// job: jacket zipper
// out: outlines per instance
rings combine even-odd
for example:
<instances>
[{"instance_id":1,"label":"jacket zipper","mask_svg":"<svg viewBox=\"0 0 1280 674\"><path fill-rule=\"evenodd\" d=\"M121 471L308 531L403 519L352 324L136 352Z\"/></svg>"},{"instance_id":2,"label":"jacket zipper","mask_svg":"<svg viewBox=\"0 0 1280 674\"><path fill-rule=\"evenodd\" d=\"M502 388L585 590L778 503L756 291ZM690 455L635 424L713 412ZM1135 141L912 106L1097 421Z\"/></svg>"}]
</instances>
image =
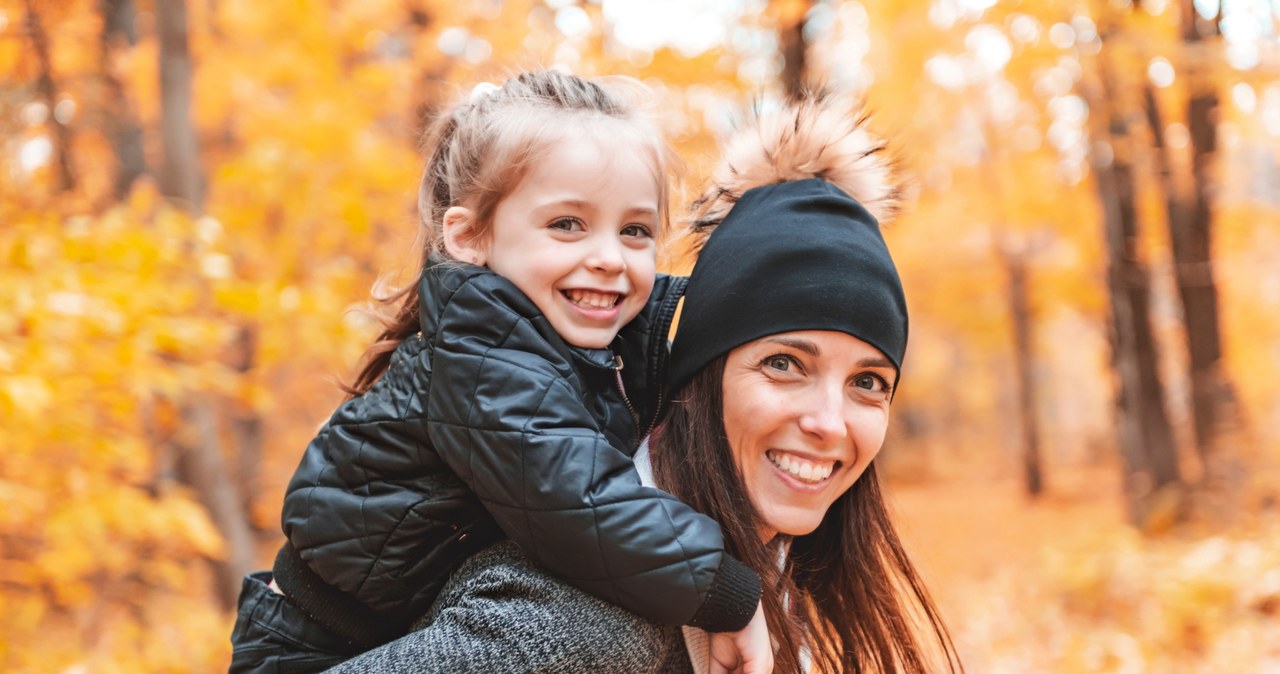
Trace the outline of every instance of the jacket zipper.
<instances>
[{"instance_id":1,"label":"jacket zipper","mask_svg":"<svg viewBox=\"0 0 1280 674\"><path fill-rule=\"evenodd\" d=\"M658 415L656 411L648 426L640 435L640 440L642 441L649 436L649 435L656 426ZM656 410L661 410L664 400L665 387L660 387L658 394L657 401Z\"/></svg>"},{"instance_id":2,"label":"jacket zipper","mask_svg":"<svg viewBox=\"0 0 1280 674\"><path fill-rule=\"evenodd\" d=\"M656 426L658 416L655 414L646 427L642 429L639 417L627 395L621 375L623 364L620 356L615 355L615 373L616 385L631 416L636 429L640 431L638 439L641 443L649 435ZM658 393L656 409L661 410L664 402L665 389L660 388Z\"/></svg>"},{"instance_id":3,"label":"jacket zipper","mask_svg":"<svg viewBox=\"0 0 1280 674\"><path fill-rule=\"evenodd\" d=\"M615 363L614 367L615 379L618 390L631 417L635 428L640 431L640 420L626 392L621 373L624 365L621 356L615 354L614 359ZM643 440L644 435L641 435L640 440Z\"/></svg>"},{"instance_id":4,"label":"jacket zipper","mask_svg":"<svg viewBox=\"0 0 1280 674\"><path fill-rule=\"evenodd\" d=\"M639 442L643 442L656 426L665 402L665 388L660 372L654 374L653 380L657 382L658 392L655 409L651 419L645 428L641 428L639 417L626 392L621 373L623 366L622 358L614 353L614 367L616 384L635 426L639 432ZM684 294L679 278L672 282L678 289L675 301L665 300L663 305L669 305L669 309L665 306L662 310L662 316L652 338L657 344L653 345L653 349L667 349L666 337L678 303L678 298ZM664 364L666 359L661 359Z\"/></svg>"}]
</instances>

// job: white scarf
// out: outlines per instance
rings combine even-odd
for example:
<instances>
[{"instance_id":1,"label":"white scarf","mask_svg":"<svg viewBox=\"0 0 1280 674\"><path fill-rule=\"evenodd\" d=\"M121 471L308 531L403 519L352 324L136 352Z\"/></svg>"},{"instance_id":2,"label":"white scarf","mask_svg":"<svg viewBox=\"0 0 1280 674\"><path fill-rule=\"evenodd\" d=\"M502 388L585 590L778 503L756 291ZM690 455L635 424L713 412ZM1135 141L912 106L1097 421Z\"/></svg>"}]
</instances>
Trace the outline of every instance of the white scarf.
<instances>
[{"instance_id":1,"label":"white scarf","mask_svg":"<svg viewBox=\"0 0 1280 674\"><path fill-rule=\"evenodd\" d=\"M685 643L695 674L708 674L711 670L711 659L709 645L709 636L704 630L686 625L681 627ZM634 463L643 485L655 488L652 466L649 453L649 445L647 437L638 450L634 458Z\"/></svg>"},{"instance_id":2,"label":"white scarf","mask_svg":"<svg viewBox=\"0 0 1280 674\"><path fill-rule=\"evenodd\" d=\"M711 670L711 659L708 633L701 629L686 625L681 627L687 651L695 674L708 674ZM634 458L634 463L643 485L656 488L650 456L648 437L641 444ZM800 664L802 671L809 672L811 664L807 645L800 650ZM785 545L780 552L778 562L780 567L785 563L786 551Z\"/></svg>"}]
</instances>

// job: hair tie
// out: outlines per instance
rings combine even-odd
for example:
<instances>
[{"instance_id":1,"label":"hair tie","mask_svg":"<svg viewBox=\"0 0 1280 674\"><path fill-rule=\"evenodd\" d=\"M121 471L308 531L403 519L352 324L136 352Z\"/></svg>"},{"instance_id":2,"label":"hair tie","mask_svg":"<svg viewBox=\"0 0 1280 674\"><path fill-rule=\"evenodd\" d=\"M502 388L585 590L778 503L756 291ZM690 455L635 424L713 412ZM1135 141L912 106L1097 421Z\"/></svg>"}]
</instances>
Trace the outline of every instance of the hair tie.
<instances>
[{"instance_id":1,"label":"hair tie","mask_svg":"<svg viewBox=\"0 0 1280 674\"><path fill-rule=\"evenodd\" d=\"M477 104L483 98L499 90L499 86L489 82L480 82L474 86L469 95L469 103L473 105Z\"/></svg>"}]
</instances>

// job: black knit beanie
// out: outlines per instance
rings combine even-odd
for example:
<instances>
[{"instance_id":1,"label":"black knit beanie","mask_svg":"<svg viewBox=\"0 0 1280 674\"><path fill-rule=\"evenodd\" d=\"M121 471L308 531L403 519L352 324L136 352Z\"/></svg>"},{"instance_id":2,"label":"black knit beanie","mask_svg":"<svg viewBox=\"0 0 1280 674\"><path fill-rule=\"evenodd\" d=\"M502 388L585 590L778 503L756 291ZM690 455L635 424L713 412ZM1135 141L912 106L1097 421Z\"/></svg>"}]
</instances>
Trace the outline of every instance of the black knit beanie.
<instances>
[{"instance_id":1,"label":"black knit beanie","mask_svg":"<svg viewBox=\"0 0 1280 674\"><path fill-rule=\"evenodd\" d=\"M902 284L876 221L863 206L833 184L819 178L766 185L746 191L707 240L689 280L681 317L672 349L668 390L677 393L703 366L743 344L775 333L806 330L828 330L846 333L877 347L899 370L907 343L908 319Z\"/></svg>"}]
</instances>

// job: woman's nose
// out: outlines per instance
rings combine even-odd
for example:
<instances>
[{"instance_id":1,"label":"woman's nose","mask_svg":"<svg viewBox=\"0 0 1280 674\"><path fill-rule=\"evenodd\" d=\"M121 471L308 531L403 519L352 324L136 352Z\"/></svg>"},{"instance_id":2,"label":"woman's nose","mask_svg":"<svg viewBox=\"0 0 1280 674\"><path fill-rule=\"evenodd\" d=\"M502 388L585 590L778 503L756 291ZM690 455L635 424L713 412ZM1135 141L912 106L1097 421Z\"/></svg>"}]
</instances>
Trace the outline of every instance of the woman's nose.
<instances>
[{"instance_id":1,"label":"woman's nose","mask_svg":"<svg viewBox=\"0 0 1280 674\"><path fill-rule=\"evenodd\" d=\"M832 390L836 387L815 387L814 395L807 396L803 402L807 407L800 413L799 424L802 431L820 440L825 446L842 441L849 435L845 417L845 408L846 400L842 390Z\"/></svg>"}]
</instances>

